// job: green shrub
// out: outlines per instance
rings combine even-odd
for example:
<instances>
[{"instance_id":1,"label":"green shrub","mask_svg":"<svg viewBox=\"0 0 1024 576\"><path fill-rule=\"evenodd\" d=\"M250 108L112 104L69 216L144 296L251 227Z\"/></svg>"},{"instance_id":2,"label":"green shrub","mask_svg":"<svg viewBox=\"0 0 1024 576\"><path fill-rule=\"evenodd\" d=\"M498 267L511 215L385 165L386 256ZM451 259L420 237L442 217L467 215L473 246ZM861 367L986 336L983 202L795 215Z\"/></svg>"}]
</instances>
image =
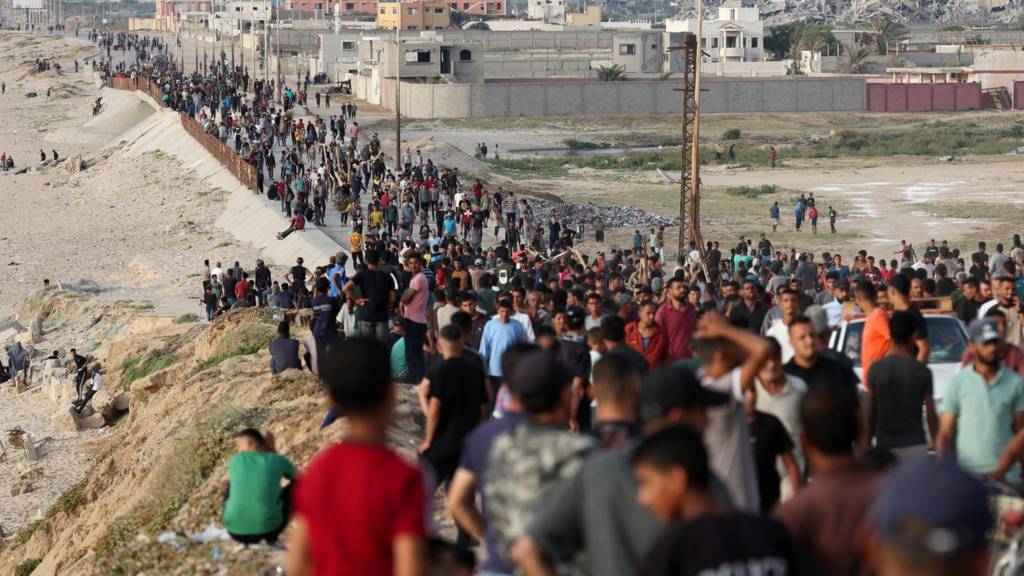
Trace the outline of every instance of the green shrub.
<instances>
[{"instance_id":1,"label":"green shrub","mask_svg":"<svg viewBox=\"0 0 1024 576\"><path fill-rule=\"evenodd\" d=\"M742 186L726 188L726 194L735 196L739 196L749 198L755 198L760 196L773 194L779 191L778 187L774 185L761 185L760 187L750 186Z\"/></svg>"},{"instance_id":2,"label":"green shrub","mask_svg":"<svg viewBox=\"0 0 1024 576\"><path fill-rule=\"evenodd\" d=\"M41 563L41 559L35 558L31 559L27 559L17 566L14 572L15 576L27 576L31 575L37 566Z\"/></svg>"},{"instance_id":3,"label":"green shrub","mask_svg":"<svg viewBox=\"0 0 1024 576\"><path fill-rule=\"evenodd\" d=\"M738 128L731 128L724 131L722 135L722 140L737 140L741 138L742 131Z\"/></svg>"},{"instance_id":4,"label":"green shrub","mask_svg":"<svg viewBox=\"0 0 1024 576\"><path fill-rule=\"evenodd\" d=\"M593 150L605 147L597 143L573 139L566 139L564 142L567 147L572 150Z\"/></svg>"},{"instance_id":5,"label":"green shrub","mask_svg":"<svg viewBox=\"0 0 1024 576\"><path fill-rule=\"evenodd\" d=\"M232 357L253 354L269 344L276 333L276 328L266 324L246 324L229 331L221 337L211 356L198 364L194 370L195 373L203 372Z\"/></svg>"},{"instance_id":6,"label":"green shrub","mask_svg":"<svg viewBox=\"0 0 1024 576\"><path fill-rule=\"evenodd\" d=\"M199 316L194 313L186 313L179 316L175 319L175 324L187 324L196 322L199 320Z\"/></svg>"},{"instance_id":7,"label":"green shrub","mask_svg":"<svg viewBox=\"0 0 1024 576\"><path fill-rule=\"evenodd\" d=\"M87 503L85 492L86 481L82 480L64 492L50 508L46 515L47 519L60 513L72 514Z\"/></svg>"},{"instance_id":8,"label":"green shrub","mask_svg":"<svg viewBox=\"0 0 1024 576\"><path fill-rule=\"evenodd\" d=\"M166 368L178 361L177 353L169 348L165 348L157 351L127 358L121 367L122 373L120 384L122 390L126 389L135 381Z\"/></svg>"},{"instance_id":9,"label":"green shrub","mask_svg":"<svg viewBox=\"0 0 1024 576\"><path fill-rule=\"evenodd\" d=\"M24 526L16 535L14 541L14 546L19 546L27 542L32 536L43 524L45 520L39 519Z\"/></svg>"}]
</instances>

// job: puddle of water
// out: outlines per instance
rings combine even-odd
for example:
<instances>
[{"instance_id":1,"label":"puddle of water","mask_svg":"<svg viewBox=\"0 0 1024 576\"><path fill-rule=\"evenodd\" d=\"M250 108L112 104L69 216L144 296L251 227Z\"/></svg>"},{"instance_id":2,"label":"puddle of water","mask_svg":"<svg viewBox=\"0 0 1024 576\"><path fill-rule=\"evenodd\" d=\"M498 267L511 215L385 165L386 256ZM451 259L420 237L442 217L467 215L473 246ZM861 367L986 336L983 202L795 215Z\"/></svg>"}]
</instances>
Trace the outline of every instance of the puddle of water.
<instances>
[{"instance_id":1,"label":"puddle of water","mask_svg":"<svg viewBox=\"0 0 1024 576\"><path fill-rule=\"evenodd\" d=\"M963 183L962 181L957 181L953 182L935 182L931 183L925 182L902 187L901 191L905 199L911 203L923 203L933 199L940 194L948 191Z\"/></svg>"}]
</instances>

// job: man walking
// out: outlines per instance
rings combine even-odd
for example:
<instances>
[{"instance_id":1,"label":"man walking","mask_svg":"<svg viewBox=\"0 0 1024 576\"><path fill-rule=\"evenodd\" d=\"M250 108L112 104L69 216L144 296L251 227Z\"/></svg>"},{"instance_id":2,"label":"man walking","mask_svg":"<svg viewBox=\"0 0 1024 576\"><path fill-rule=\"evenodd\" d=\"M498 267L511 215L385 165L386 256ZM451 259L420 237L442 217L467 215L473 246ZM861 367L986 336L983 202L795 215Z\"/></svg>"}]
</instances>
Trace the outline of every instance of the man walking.
<instances>
[{"instance_id":1,"label":"man walking","mask_svg":"<svg viewBox=\"0 0 1024 576\"><path fill-rule=\"evenodd\" d=\"M406 359L408 367L408 382L418 384L425 374L425 364L423 348L427 329L427 305L429 293L429 283L422 271L422 260L418 252L412 252L406 256L406 269L411 275L408 286L402 297L399 310L403 320Z\"/></svg>"}]
</instances>

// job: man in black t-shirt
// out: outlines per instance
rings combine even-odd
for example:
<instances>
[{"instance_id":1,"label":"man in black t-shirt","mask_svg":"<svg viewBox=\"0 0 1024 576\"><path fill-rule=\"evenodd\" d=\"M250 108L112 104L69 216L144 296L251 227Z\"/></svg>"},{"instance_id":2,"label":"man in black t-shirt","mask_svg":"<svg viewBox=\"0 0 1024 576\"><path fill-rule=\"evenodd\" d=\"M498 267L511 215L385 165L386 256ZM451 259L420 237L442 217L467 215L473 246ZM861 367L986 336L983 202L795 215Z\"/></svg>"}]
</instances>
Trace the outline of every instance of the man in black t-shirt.
<instances>
[{"instance_id":1,"label":"man in black t-shirt","mask_svg":"<svg viewBox=\"0 0 1024 576\"><path fill-rule=\"evenodd\" d=\"M484 372L481 366L462 357L463 339L462 331L452 323L440 329L438 343L444 361L430 369L418 387L417 394L426 419L424 440L418 448L418 453L431 467L437 485L449 484L458 466L465 438L475 427L485 420L488 402ZM459 527L458 538L459 544L469 544L470 538Z\"/></svg>"},{"instance_id":2,"label":"man in black t-shirt","mask_svg":"<svg viewBox=\"0 0 1024 576\"><path fill-rule=\"evenodd\" d=\"M305 287L309 270L303 266L303 259L299 257L295 266L291 267L289 271L286 275L286 279L291 285L293 292L297 294L301 292L301 289Z\"/></svg>"},{"instance_id":3,"label":"man in black t-shirt","mask_svg":"<svg viewBox=\"0 0 1024 576\"><path fill-rule=\"evenodd\" d=\"M387 273L378 269L379 257L378 252L368 252L365 257L366 268L358 271L354 277L348 281L344 287L344 291L347 297L353 299L353 290L358 287L360 296L354 299L359 308L357 312L357 317L359 334L365 337L371 337L381 341L385 341L387 334L388 307L395 301L396 293L393 278Z\"/></svg>"},{"instance_id":4,"label":"man in black t-shirt","mask_svg":"<svg viewBox=\"0 0 1024 576\"><path fill-rule=\"evenodd\" d=\"M933 380L931 372L926 365L916 360L913 341L918 329L918 320L916 316L907 312L895 312L889 320L891 346L887 356L872 364L867 380L870 397L869 408L869 421L873 427L877 448L894 451L901 459L909 459L927 453L927 441L922 420L922 406L924 406L931 437L935 437L938 431L933 392Z\"/></svg>"},{"instance_id":5,"label":"man in black t-shirt","mask_svg":"<svg viewBox=\"0 0 1024 576\"><path fill-rule=\"evenodd\" d=\"M664 522L672 522L656 542L641 565L640 576L689 576L738 573L739 566L745 574L784 574L788 576L811 573L804 558L794 544L785 528L777 520L726 510L709 494L710 474L707 451L699 434L686 426L676 426L658 432L644 440L636 450L632 458L633 469L638 483L638 500Z\"/></svg>"},{"instance_id":6,"label":"man in black t-shirt","mask_svg":"<svg viewBox=\"0 0 1024 576\"><path fill-rule=\"evenodd\" d=\"M756 398L752 395L747 395L744 401L750 433L751 446L754 457L762 512L769 513L779 501L781 492L780 479L776 461L781 458L786 468L788 481L791 482L794 494L798 489L801 479L800 469L793 453L794 447L792 440L780 421L775 416L756 410Z\"/></svg>"}]
</instances>

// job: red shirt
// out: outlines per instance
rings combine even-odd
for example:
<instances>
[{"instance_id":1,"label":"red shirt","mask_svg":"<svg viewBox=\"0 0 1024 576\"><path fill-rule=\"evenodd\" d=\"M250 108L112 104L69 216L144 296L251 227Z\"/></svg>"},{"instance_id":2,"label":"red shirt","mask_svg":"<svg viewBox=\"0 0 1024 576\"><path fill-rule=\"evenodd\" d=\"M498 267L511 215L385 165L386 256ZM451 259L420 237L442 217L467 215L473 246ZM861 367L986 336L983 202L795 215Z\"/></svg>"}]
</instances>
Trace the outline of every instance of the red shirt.
<instances>
[{"instance_id":1,"label":"red shirt","mask_svg":"<svg viewBox=\"0 0 1024 576\"><path fill-rule=\"evenodd\" d=\"M235 297L240 300L245 299L250 291L250 287L248 281L239 280L235 285Z\"/></svg>"},{"instance_id":2,"label":"red shirt","mask_svg":"<svg viewBox=\"0 0 1024 576\"><path fill-rule=\"evenodd\" d=\"M644 347L644 339L638 322L632 322L626 326L626 344L635 350L643 354L649 365L653 368L665 364L666 356L668 349L668 342L661 328L655 325L655 330L653 334L649 339L646 350Z\"/></svg>"},{"instance_id":3,"label":"red shirt","mask_svg":"<svg viewBox=\"0 0 1024 576\"><path fill-rule=\"evenodd\" d=\"M692 346L692 339L697 325L697 311L688 301L683 309L677 311L669 302L665 302L658 309L655 319L662 331L668 338L668 345L667 364L682 359L693 357Z\"/></svg>"},{"instance_id":4,"label":"red shirt","mask_svg":"<svg viewBox=\"0 0 1024 576\"><path fill-rule=\"evenodd\" d=\"M304 230L305 223L305 219L301 212L295 211L293 217L293 230Z\"/></svg>"},{"instance_id":5,"label":"red shirt","mask_svg":"<svg viewBox=\"0 0 1024 576\"><path fill-rule=\"evenodd\" d=\"M386 576L393 573L393 541L400 536L425 537L424 484L420 471L383 446L342 441L319 452L298 481L295 496L295 512L306 521L308 527L310 556L315 574L332 576L365 575Z\"/></svg>"}]
</instances>

